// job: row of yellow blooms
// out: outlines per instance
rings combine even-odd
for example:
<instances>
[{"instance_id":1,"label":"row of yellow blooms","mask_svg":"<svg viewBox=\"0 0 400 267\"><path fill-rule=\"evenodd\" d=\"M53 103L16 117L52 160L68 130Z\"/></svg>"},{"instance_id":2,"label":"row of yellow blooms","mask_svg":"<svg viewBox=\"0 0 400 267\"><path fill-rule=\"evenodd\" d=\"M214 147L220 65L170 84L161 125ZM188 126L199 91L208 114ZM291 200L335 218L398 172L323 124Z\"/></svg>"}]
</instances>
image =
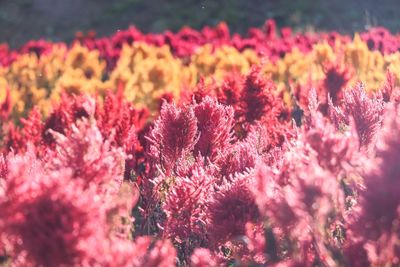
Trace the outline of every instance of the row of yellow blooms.
<instances>
[{"instance_id":1,"label":"row of yellow blooms","mask_svg":"<svg viewBox=\"0 0 400 267\"><path fill-rule=\"evenodd\" d=\"M240 52L229 46L223 46L215 49L209 45L202 46L189 58L180 58L174 57L167 46L159 47L149 45L142 43L136 43L130 46L124 46L120 57L115 68L111 71L106 71L106 64L101 58L96 50L91 51L81 45L74 45L70 50L63 46L55 45L50 53L43 55L39 58L36 54L22 54L10 66L0 67L0 103L4 101L6 94L5 87L10 89L13 114L18 117L27 113L32 106L38 105L43 113L48 114L51 103L59 100L62 91L69 93L85 93L102 95L107 90L115 90L119 86L123 86L126 99L133 102L139 107L147 107L154 110L157 106L157 99L165 93L170 93L178 99L181 91L193 88L201 77L205 77L206 82L211 80L220 81L231 71L236 71L243 74L247 73L253 64L261 64L266 75L270 76L280 90L295 85L303 85L309 82L319 81L324 78L324 67L327 62L335 62L352 69L351 83L361 80L365 82L368 88L372 90L381 86L386 76L386 70L391 69L398 81L400 77L400 52L384 55L378 51L370 51L365 43L356 34L353 41L347 44L338 43L333 47L324 42L315 45L310 53L303 53L295 49L277 61L272 62L250 50Z\"/></svg>"}]
</instances>

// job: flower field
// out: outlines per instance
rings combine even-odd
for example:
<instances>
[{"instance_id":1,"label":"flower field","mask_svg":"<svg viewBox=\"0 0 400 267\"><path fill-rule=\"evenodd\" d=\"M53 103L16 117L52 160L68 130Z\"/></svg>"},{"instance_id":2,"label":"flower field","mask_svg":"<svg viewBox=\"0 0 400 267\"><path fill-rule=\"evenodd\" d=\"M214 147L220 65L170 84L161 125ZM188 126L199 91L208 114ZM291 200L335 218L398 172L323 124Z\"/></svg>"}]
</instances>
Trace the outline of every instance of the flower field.
<instances>
[{"instance_id":1,"label":"flower field","mask_svg":"<svg viewBox=\"0 0 400 267\"><path fill-rule=\"evenodd\" d=\"M225 23L199 30L185 28L175 33L146 34L133 27L108 37L78 33L71 43L31 41L15 51L4 44L0 46L0 266L251 266L400 266L400 166L400 35L391 33L384 28L375 28L350 36L334 32L295 33L289 28L277 29L274 21L268 19L262 27L249 29L246 35L232 34Z\"/></svg>"}]
</instances>

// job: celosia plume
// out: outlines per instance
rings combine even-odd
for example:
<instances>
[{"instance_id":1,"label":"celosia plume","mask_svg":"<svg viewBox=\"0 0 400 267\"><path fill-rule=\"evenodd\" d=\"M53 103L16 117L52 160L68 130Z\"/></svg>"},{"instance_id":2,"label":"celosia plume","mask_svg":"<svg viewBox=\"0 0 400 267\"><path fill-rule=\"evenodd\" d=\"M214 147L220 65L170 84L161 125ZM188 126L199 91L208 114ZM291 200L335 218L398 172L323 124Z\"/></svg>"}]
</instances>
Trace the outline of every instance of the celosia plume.
<instances>
[{"instance_id":1,"label":"celosia plume","mask_svg":"<svg viewBox=\"0 0 400 267\"><path fill-rule=\"evenodd\" d=\"M150 149L152 155L155 161L168 173L169 173L176 168L176 162L188 155L193 148L197 137L197 122L192 107L182 108L177 107L174 105L164 104L161 111L159 119L154 124L154 128L148 138L151 146Z\"/></svg>"},{"instance_id":2,"label":"celosia plume","mask_svg":"<svg viewBox=\"0 0 400 267\"><path fill-rule=\"evenodd\" d=\"M206 97L202 102L194 107L194 113L197 119L197 126L200 136L194 147L194 151L195 155L199 153L204 157L214 158L218 151L221 151L225 149L230 145L233 120L233 109L229 107L226 107L218 103L214 100L208 97Z\"/></svg>"},{"instance_id":3,"label":"celosia plume","mask_svg":"<svg viewBox=\"0 0 400 267\"><path fill-rule=\"evenodd\" d=\"M8 159L8 170L5 187L5 195L1 199L0 204L3 212L0 227L7 244L10 248L9 252L16 261L16 265L29 266L44 266L88 264L94 261L98 253L102 253L104 227L99 227L105 220L100 198L93 187L84 190L80 181L71 181L71 170L63 169L48 173L40 161L36 159L31 150L24 155L15 156Z\"/></svg>"},{"instance_id":4,"label":"celosia plume","mask_svg":"<svg viewBox=\"0 0 400 267\"><path fill-rule=\"evenodd\" d=\"M390 265L394 266L399 263L400 247L398 243L400 236L398 227L400 202L399 195L399 170L396 163L400 156L398 150L399 144L397 136L400 130L399 113L399 107L396 105L388 108L382 128L379 134L378 141L376 147L376 157L370 161L364 175L364 182L365 189L360 192L359 203L351 217L349 227L352 239L349 240L350 245L350 249L356 244L359 250L363 251L363 255L368 257L368 261L372 264L377 265ZM359 262L358 255L348 253L350 265L353 262Z\"/></svg>"}]
</instances>

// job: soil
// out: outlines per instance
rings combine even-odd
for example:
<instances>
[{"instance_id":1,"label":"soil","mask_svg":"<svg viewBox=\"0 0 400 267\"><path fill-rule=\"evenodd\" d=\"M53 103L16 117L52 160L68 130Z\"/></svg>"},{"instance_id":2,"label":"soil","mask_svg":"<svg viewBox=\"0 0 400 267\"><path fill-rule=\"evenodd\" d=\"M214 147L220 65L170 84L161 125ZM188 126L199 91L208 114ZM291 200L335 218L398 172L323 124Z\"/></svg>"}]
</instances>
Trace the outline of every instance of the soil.
<instances>
[{"instance_id":1,"label":"soil","mask_svg":"<svg viewBox=\"0 0 400 267\"><path fill-rule=\"evenodd\" d=\"M13 47L17 47L29 40L43 38L55 41L70 41L77 31L84 31L95 30L100 36L109 35L118 30L126 28L130 25L135 25L144 32L161 32L167 29L175 31L185 25L191 26L198 29L205 25L214 25L221 21L225 21L229 24L231 31L244 33L249 26L261 26L266 19L273 18L277 21L278 26L290 26L297 30L336 30L343 33L350 33L374 26L384 26L394 32L400 31L400 0L251 0L120 0L116 1L108 0L0 0L0 42L7 42Z\"/></svg>"}]
</instances>

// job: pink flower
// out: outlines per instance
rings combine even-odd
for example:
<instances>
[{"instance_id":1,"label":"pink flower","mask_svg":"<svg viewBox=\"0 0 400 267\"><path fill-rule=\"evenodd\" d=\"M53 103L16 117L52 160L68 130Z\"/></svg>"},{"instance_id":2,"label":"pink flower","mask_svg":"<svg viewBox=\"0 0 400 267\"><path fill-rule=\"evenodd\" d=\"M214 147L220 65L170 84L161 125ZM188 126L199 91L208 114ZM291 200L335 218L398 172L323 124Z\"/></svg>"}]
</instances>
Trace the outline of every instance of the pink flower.
<instances>
[{"instance_id":1,"label":"pink flower","mask_svg":"<svg viewBox=\"0 0 400 267\"><path fill-rule=\"evenodd\" d=\"M203 157L215 158L217 151L221 151L227 148L230 144L232 132L233 116L233 109L230 107L226 107L220 104L215 100L209 97L205 97L202 102L194 106L193 110L197 120L197 127L200 135L198 140L194 147L194 152L195 156L200 152Z\"/></svg>"},{"instance_id":2,"label":"pink flower","mask_svg":"<svg viewBox=\"0 0 400 267\"><path fill-rule=\"evenodd\" d=\"M93 121L88 121L85 119L79 121L75 124L71 125L71 132L68 137L56 132L52 132L56 142L56 146L54 151L49 151L47 157L47 170L69 169L72 173L73 178L82 180L85 186L89 186L93 183L103 190L103 192L116 192L123 179L124 169L124 164L125 156L121 148L112 147L109 140L104 140L99 130Z\"/></svg>"},{"instance_id":3,"label":"pink flower","mask_svg":"<svg viewBox=\"0 0 400 267\"><path fill-rule=\"evenodd\" d=\"M299 257L306 262L311 262L319 258L325 263L333 260L329 255L329 247L330 235L324 230L327 224L332 220L330 216L335 213L339 219L344 209L344 197L340 183L334 175L319 166L313 153L306 155L307 150L303 150L301 142L297 146L289 147L282 156L283 161L272 167L258 165L254 174L254 183L252 190L261 214L265 217L269 224L266 226L269 234L266 243L266 259L276 261L283 257L292 259ZM282 245L288 242L294 246L285 249ZM310 253L310 255L302 255L300 251Z\"/></svg>"},{"instance_id":4,"label":"pink flower","mask_svg":"<svg viewBox=\"0 0 400 267\"><path fill-rule=\"evenodd\" d=\"M2 217L0 228L11 248L10 254L17 265L30 266L53 266L81 264L85 266L94 261L99 254L103 253L105 213L102 208L101 198L97 195L95 188L89 187L84 191L80 181L71 180L71 171L63 169L49 173L45 172L40 163L30 151L29 153L21 156L15 156L9 160L9 169L6 182L5 191L6 197L0 199L0 205L2 212Z\"/></svg>"},{"instance_id":5,"label":"pink flower","mask_svg":"<svg viewBox=\"0 0 400 267\"><path fill-rule=\"evenodd\" d=\"M277 182L279 181L279 171L268 167L259 163L254 172L254 176L253 185L251 189L260 212L263 216L269 218L273 224L283 228L284 230L288 231L295 225L297 218L294 210L290 206L285 197L285 193L281 187Z\"/></svg>"},{"instance_id":6,"label":"pink flower","mask_svg":"<svg viewBox=\"0 0 400 267\"><path fill-rule=\"evenodd\" d=\"M8 168L6 160L3 154L0 154L0 178L3 179L7 176L8 170Z\"/></svg>"},{"instance_id":7,"label":"pink flower","mask_svg":"<svg viewBox=\"0 0 400 267\"><path fill-rule=\"evenodd\" d=\"M350 130L343 130L340 132L319 112L314 112L310 114L311 118L307 125L301 129L301 133L299 137L301 142L310 146L316 153L317 160L320 166L330 171L336 175L346 170L353 169L352 165L355 165L357 158L362 157L358 152L359 141L358 143L357 133L353 132L353 128L351 126Z\"/></svg>"},{"instance_id":8,"label":"pink flower","mask_svg":"<svg viewBox=\"0 0 400 267\"><path fill-rule=\"evenodd\" d=\"M329 98L328 101L328 114L327 114L332 124L335 125L336 129L341 129L345 127L349 121L344 112L340 107L334 105L331 98Z\"/></svg>"},{"instance_id":9,"label":"pink flower","mask_svg":"<svg viewBox=\"0 0 400 267\"><path fill-rule=\"evenodd\" d=\"M379 92L382 94L382 97L385 102L393 101L397 101L399 97L399 87L396 86L396 79L393 73L388 69L386 73L386 80L383 86L380 90Z\"/></svg>"},{"instance_id":10,"label":"pink flower","mask_svg":"<svg viewBox=\"0 0 400 267\"><path fill-rule=\"evenodd\" d=\"M136 238L133 242L129 240L122 240L118 239L110 240L109 245L109 249L105 255L98 255L99 265L109 267L115 266L122 267L175 267L177 254L175 249L169 240L161 240L153 241L151 237L145 236L141 236Z\"/></svg>"},{"instance_id":11,"label":"pink flower","mask_svg":"<svg viewBox=\"0 0 400 267\"><path fill-rule=\"evenodd\" d=\"M147 256L143 262L143 267L154 267L152 266L161 267L172 267L176 266L176 261L177 253L174 247L170 241L168 240L157 240L154 246L149 252Z\"/></svg>"},{"instance_id":12,"label":"pink flower","mask_svg":"<svg viewBox=\"0 0 400 267\"><path fill-rule=\"evenodd\" d=\"M365 146L367 147L374 144L377 132L380 127L382 119L384 108L383 101L378 98L369 98L366 93L363 85L360 84L350 90L344 91L344 107L345 113L349 118L349 116L353 117L358 135L360 144L361 147Z\"/></svg>"},{"instance_id":13,"label":"pink flower","mask_svg":"<svg viewBox=\"0 0 400 267\"><path fill-rule=\"evenodd\" d=\"M400 133L400 108L397 106L390 106L386 111L382 129L381 129L376 146L376 157L368 161L367 168L363 177L364 179L365 189L360 192L359 203L354 212L354 214L348 221L351 237L350 242L359 240L363 244L362 248L366 251L370 263L376 265L395 265L399 263L400 248L399 244L400 236L399 225L400 219L400 169L398 165L400 158L399 148L400 144L398 136ZM357 258L350 258L351 262Z\"/></svg>"},{"instance_id":14,"label":"pink flower","mask_svg":"<svg viewBox=\"0 0 400 267\"><path fill-rule=\"evenodd\" d=\"M150 143L150 153L154 160L168 173L174 170L177 161L188 155L194 147L197 136L197 121L192 108L190 107L182 108L178 108L173 104L164 103L159 118L154 123L154 127L147 137Z\"/></svg>"},{"instance_id":15,"label":"pink flower","mask_svg":"<svg viewBox=\"0 0 400 267\"><path fill-rule=\"evenodd\" d=\"M264 236L265 236L264 232L265 232L263 225L258 225L248 222L245 227L246 231L247 243L247 248L249 251L253 260L254 261L261 264L266 262L265 251L266 253L266 241ZM271 246L271 243L267 245Z\"/></svg>"},{"instance_id":16,"label":"pink flower","mask_svg":"<svg viewBox=\"0 0 400 267\"><path fill-rule=\"evenodd\" d=\"M216 259L215 261L214 257L208 249L204 248L196 248L193 253L191 257L191 266L196 267L212 267L217 266Z\"/></svg>"},{"instance_id":17,"label":"pink flower","mask_svg":"<svg viewBox=\"0 0 400 267\"><path fill-rule=\"evenodd\" d=\"M176 177L171 186L167 194L165 201L162 206L163 209L166 214L166 220L164 224L164 233L166 237L174 239L176 242L185 244L192 243L201 242L205 237L204 229L205 225L205 205L209 198L209 194L212 189L213 178L209 176L201 169L195 169L191 177Z\"/></svg>"},{"instance_id":18,"label":"pink flower","mask_svg":"<svg viewBox=\"0 0 400 267\"><path fill-rule=\"evenodd\" d=\"M44 153L44 150L42 137L43 125L41 113L37 107L34 107L29 113L28 119L21 118L22 129L9 122L8 128L9 126L8 132L4 139L5 139L4 144L8 151L7 152L12 150L15 152L25 152L27 149L27 144L31 143L34 145L36 153L40 155Z\"/></svg>"},{"instance_id":19,"label":"pink flower","mask_svg":"<svg viewBox=\"0 0 400 267\"><path fill-rule=\"evenodd\" d=\"M215 192L211 200L207 206L207 214L209 222L207 226L207 231L210 238L210 242L215 246L223 244L228 240L238 238L245 234L245 226L247 222L259 222L261 218L260 214L253 195L251 193L248 180L249 176L243 175L243 177L237 177L234 182L224 184L221 189Z\"/></svg>"},{"instance_id":20,"label":"pink flower","mask_svg":"<svg viewBox=\"0 0 400 267\"><path fill-rule=\"evenodd\" d=\"M243 173L249 169L253 168L258 157L253 148L248 142L237 142L236 144L232 145L229 149L221 151L216 163L218 165L220 176L228 179L232 176L234 176L238 174Z\"/></svg>"}]
</instances>

